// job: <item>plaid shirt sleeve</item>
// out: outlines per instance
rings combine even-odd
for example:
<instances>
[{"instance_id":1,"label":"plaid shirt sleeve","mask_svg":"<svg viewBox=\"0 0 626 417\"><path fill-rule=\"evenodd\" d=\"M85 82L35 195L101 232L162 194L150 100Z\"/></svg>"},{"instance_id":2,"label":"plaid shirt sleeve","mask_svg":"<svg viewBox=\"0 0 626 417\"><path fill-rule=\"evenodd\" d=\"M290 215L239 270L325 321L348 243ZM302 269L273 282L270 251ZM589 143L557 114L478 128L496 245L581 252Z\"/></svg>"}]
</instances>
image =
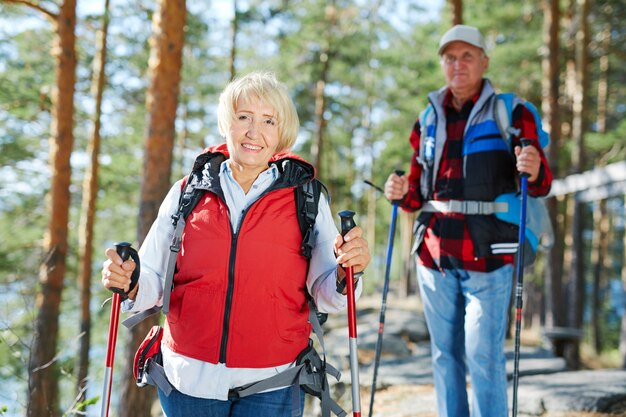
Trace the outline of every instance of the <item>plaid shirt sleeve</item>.
<instances>
[{"instance_id":1,"label":"plaid shirt sleeve","mask_svg":"<svg viewBox=\"0 0 626 417\"><path fill-rule=\"evenodd\" d=\"M520 135L513 138L513 146L521 146L520 138L527 138L531 140L533 146L538 149L541 159L541 165L538 177L534 182L528 184L528 191L531 196L544 196L549 193L553 177L547 159L543 150L538 142L538 139L534 117L530 111L522 105L517 105L513 112L512 119L512 126L520 130Z\"/></svg>"},{"instance_id":2,"label":"plaid shirt sleeve","mask_svg":"<svg viewBox=\"0 0 626 417\"><path fill-rule=\"evenodd\" d=\"M422 170L422 166L418 163L417 158L419 154L420 138L420 124L418 118L414 125L409 138L413 152L410 164L410 171L408 176L409 186L409 191L400 205L404 210L409 212L416 211L422 206L423 200L420 191L420 181Z\"/></svg>"}]
</instances>

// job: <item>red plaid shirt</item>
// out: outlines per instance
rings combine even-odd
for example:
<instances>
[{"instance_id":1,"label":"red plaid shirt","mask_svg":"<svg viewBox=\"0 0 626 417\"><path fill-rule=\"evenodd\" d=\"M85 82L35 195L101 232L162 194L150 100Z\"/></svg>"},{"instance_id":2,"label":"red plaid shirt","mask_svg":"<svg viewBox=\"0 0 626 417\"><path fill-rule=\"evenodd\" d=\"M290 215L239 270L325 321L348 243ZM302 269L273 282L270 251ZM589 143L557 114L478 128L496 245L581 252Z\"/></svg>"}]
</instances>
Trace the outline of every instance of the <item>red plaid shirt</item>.
<instances>
[{"instance_id":1,"label":"red plaid shirt","mask_svg":"<svg viewBox=\"0 0 626 417\"><path fill-rule=\"evenodd\" d=\"M427 267L434 269L462 269L483 272L489 272L514 262L514 256L510 254L495 255L481 258L475 257L474 248L465 219L465 215L456 213L434 213L419 251L419 262ZM433 196L434 200L463 200L463 195L463 133L473 106L479 98L479 93L466 103L460 111L455 110L452 104L452 95L449 90L443 104L446 114L447 127L446 125L447 138L440 163ZM521 130L520 137L531 139L535 147L539 149L542 165L538 179L528 185L529 195L537 196L546 195L549 191L552 178L545 155L537 141L536 127L533 116L524 106L516 106L512 116L512 126ZM407 211L419 210L423 202L420 192L420 180L422 169L416 159L420 143L420 123L417 119L410 136L410 143L414 150L409 176L409 191L401 205ZM513 139L513 145L520 145L517 137ZM513 164L510 169L516 169Z\"/></svg>"}]
</instances>

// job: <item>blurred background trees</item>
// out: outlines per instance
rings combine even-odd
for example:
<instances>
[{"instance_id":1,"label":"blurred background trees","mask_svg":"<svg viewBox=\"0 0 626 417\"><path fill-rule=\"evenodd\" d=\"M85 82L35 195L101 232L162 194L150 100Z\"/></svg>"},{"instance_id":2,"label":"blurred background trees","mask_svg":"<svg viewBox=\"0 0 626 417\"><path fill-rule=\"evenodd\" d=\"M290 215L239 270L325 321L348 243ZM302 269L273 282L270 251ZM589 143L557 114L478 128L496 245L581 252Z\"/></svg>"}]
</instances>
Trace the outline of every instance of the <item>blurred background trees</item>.
<instances>
[{"instance_id":1,"label":"blurred background trees","mask_svg":"<svg viewBox=\"0 0 626 417\"><path fill-rule=\"evenodd\" d=\"M7 415L69 415L85 407L94 416L102 381L108 310L100 305L109 295L101 288L99 272L105 248L120 239L140 244L169 185L190 170L194 156L206 146L222 142L217 132L215 111L219 92L233 76L255 69L273 70L289 86L298 108L302 127L295 151L316 164L319 176L331 191L333 212L349 207L357 212L357 222L365 228L374 257L366 282L366 293L376 295L382 286L390 206L379 192L363 183L367 179L380 186L394 169L409 169L408 134L430 91L444 84L436 53L439 37L455 21L478 26L487 37L491 60L488 75L500 91L514 91L540 106L552 139L548 154L561 190L548 200L557 240L551 251L542 254L525 278L525 327L553 330L556 351L574 368L598 364L621 367L626 360L626 251L624 177L617 173L626 159L626 12L619 0L429 2L418 0L308 0L295 2L271 0L185 2L181 0L140 1L0 0L0 294L0 378L4 381L0 401ZM137 336L121 330L116 374L113 403L133 416L150 415L150 397L130 399L133 385L126 362L135 348ZM410 249L412 215L401 214L392 274L392 291L403 297L416 293ZM603 182L593 182L585 171L602 169ZM75 36L75 56L68 43Z\"/></svg>"}]
</instances>

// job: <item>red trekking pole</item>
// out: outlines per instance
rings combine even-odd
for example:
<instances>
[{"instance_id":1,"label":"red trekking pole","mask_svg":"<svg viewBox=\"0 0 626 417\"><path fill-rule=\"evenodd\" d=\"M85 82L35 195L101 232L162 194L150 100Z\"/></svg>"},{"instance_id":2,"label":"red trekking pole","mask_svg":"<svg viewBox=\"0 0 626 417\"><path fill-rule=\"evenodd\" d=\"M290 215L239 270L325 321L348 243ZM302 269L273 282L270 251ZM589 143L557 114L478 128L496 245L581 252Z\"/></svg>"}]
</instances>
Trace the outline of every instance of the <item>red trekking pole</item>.
<instances>
[{"instance_id":1,"label":"red trekking pole","mask_svg":"<svg viewBox=\"0 0 626 417\"><path fill-rule=\"evenodd\" d=\"M358 353L357 346L357 327L356 320L355 297L354 278L353 267L348 267L345 269L346 275L346 291L348 310L349 342L350 366L351 375L352 395L353 417L361 417L360 393ZM338 213L341 219L341 233L344 237L350 230L356 226L353 217L355 213L349 210L345 210Z\"/></svg>"},{"instance_id":2,"label":"red trekking pole","mask_svg":"<svg viewBox=\"0 0 626 417\"><path fill-rule=\"evenodd\" d=\"M112 288L113 294L111 302L111 309L106 358L103 393L102 400L101 417L108 417L110 401L112 381L115 350L119 321L120 307L122 295L126 295L122 288ZM125 262L130 256L131 244L127 242L119 242L114 245L118 254Z\"/></svg>"}]
</instances>

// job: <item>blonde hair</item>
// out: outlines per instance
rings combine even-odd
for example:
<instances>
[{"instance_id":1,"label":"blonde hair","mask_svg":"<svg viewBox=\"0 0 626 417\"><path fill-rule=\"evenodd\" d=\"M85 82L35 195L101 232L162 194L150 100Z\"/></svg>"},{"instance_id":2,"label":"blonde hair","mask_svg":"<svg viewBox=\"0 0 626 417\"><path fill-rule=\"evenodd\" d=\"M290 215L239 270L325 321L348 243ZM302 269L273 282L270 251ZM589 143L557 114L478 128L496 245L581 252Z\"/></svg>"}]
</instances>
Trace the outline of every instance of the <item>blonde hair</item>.
<instances>
[{"instance_id":1,"label":"blonde hair","mask_svg":"<svg viewBox=\"0 0 626 417\"><path fill-rule=\"evenodd\" d=\"M274 72L256 71L235 79L228 84L220 95L217 113L219 134L226 139L235 116L237 103L239 99L245 100L256 98L269 104L275 109L278 125L279 141L276 153L292 148L296 140L299 128L299 121L296 109L285 85L277 80Z\"/></svg>"}]
</instances>

